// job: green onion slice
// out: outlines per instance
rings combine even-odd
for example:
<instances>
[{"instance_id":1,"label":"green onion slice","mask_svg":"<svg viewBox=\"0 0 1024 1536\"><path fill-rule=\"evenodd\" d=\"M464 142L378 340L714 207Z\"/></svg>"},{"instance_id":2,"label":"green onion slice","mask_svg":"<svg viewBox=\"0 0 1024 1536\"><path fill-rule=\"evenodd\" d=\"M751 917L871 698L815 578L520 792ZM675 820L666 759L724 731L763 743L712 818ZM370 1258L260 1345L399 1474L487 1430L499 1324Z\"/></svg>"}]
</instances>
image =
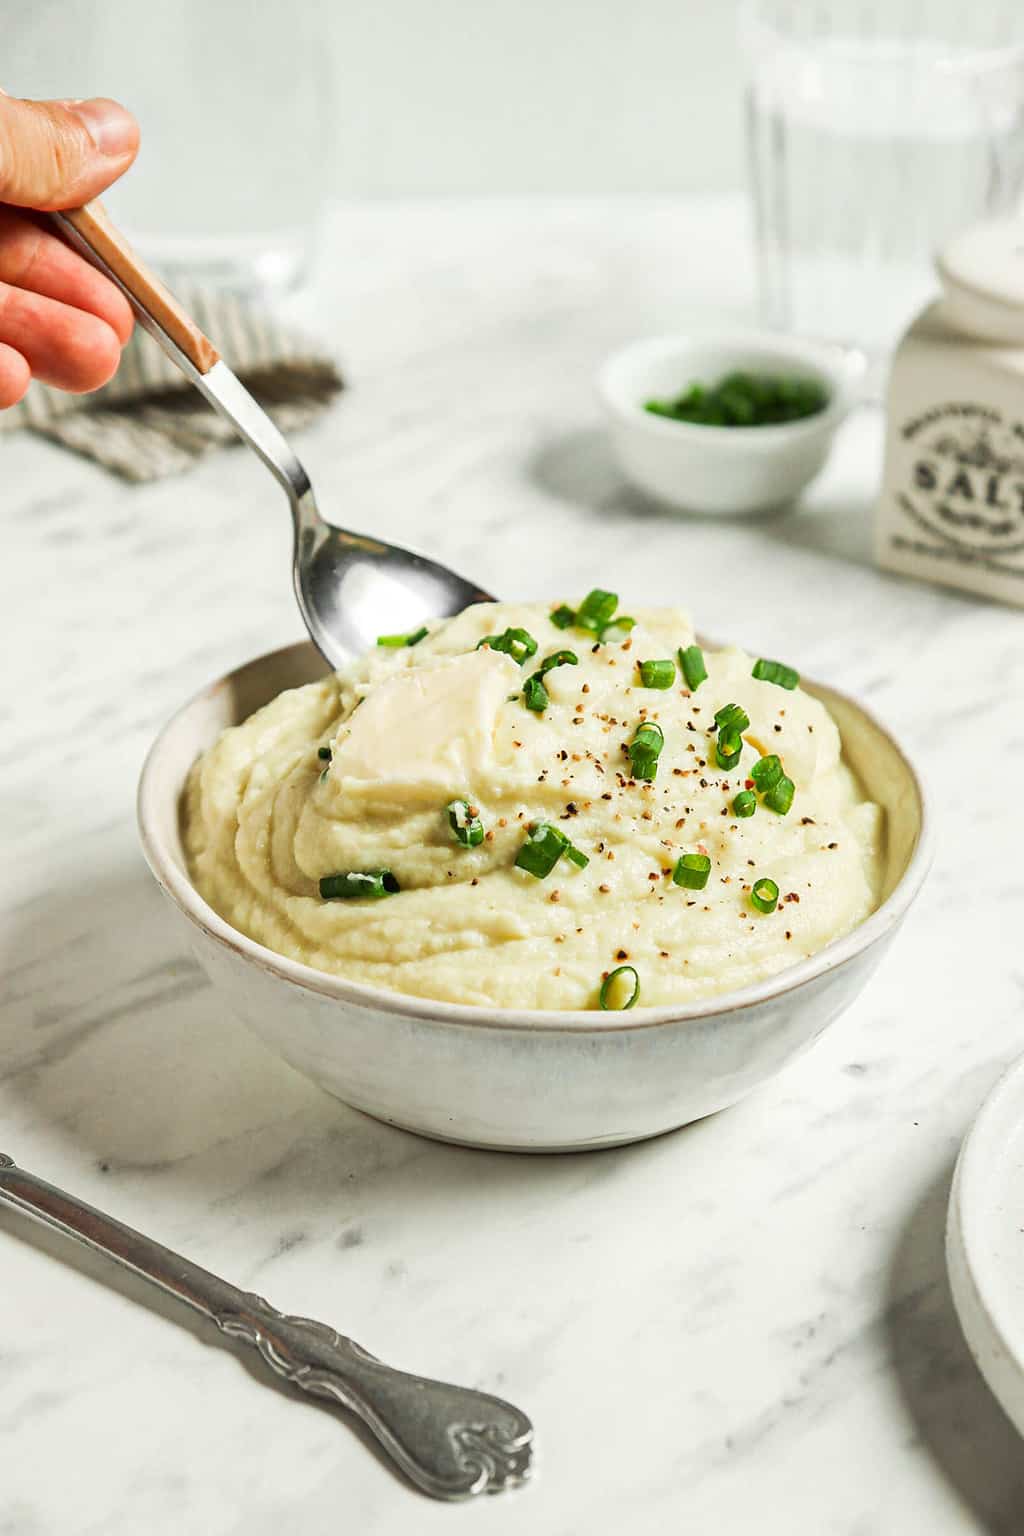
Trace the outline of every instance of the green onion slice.
<instances>
[{"instance_id":1,"label":"green onion slice","mask_svg":"<svg viewBox=\"0 0 1024 1536\"><path fill-rule=\"evenodd\" d=\"M328 746L321 746L318 750L318 758L323 761L330 762L332 757L332 749Z\"/></svg>"},{"instance_id":2,"label":"green onion slice","mask_svg":"<svg viewBox=\"0 0 1024 1536\"><path fill-rule=\"evenodd\" d=\"M740 760L743 744L742 739L738 732L730 730L724 730L719 733L715 745L717 766L722 769L729 770L737 766Z\"/></svg>"},{"instance_id":3,"label":"green onion slice","mask_svg":"<svg viewBox=\"0 0 1024 1536\"><path fill-rule=\"evenodd\" d=\"M457 799L449 803L445 808L450 828L457 842L462 846L468 848L479 846L484 838L484 826L475 807L464 799Z\"/></svg>"},{"instance_id":4,"label":"green onion slice","mask_svg":"<svg viewBox=\"0 0 1024 1536\"><path fill-rule=\"evenodd\" d=\"M760 793L764 794L774 786L783 776L783 770L780 758L775 753L760 757L750 770L750 776L753 780L756 788Z\"/></svg>"},{"instance_id":5,"label":"green onion slice","mask_svg":"<svg viewBox=\"0 0 1024 1536\"><path fill-rule=\"evenodd\" d=\"M584 599L577 610L575 617L575 625L598 636L604 628L610 624L618 604L618 594L594 588Z\"/></svg>"},{"instance_id":6,"label":"green onion slice","mask_svg":"<svg viewBox=\"0 0 1024 1536\"><path fill-rule=\"evenodd\" d=\"M684 649L680 648L678 654L680 666L687 685L691 692L696 691L702 682L707 679L707 672L703 652L698 645L694 644Z\"/></svg>"},{"instance_id":7,"label":"green onion slice","mask_svg":"<svg viewBox=\"0 0 1024 1536\"><path fill-rule=\"evenodd\" d=\"M673 871L673 882L683 888L699 890L704 889L707 883L711 867L710 856L699 854L685 854L680 857Z\"/></svg>"},{"instance_id":8,"label":"green onion slice","mask_svg":"<svg viewBox=\"0 0 1024 1536\"><path fill-rule=\"evenodd\" d=\"M476 650L486 646L492 650L508 654L520 665L538 650L538 642L525 629L509 627L500 635L491 635L483 637L477 644Z\"/></svg>"},{"instance_id":9,"label":"green onion slice","mask_svg":"<svg viewBox=\"0 0 1024 1536\"><path fill-rule=\"evenodd\" d=\"M799 675L796 670L777 661L761 658L756 661L752 671L752 676L756 679L770 682L788 690L794 690L799 684Z\"/></svg>"},{"instance_id":10,"label":"green onion slice","mask_svg":"<svg viewBox=\"0 0 1024 1536\"><path fill-rule=\"evenodd\" d=\"M614 616L618 601L618 595L594 588L575 611L566 604L561 604L550 613L550 621L561 630L576 627L596 637L599 642L620 640L626 638L635 625L636 619L626 615Z\"/></svg>"},{"instance_id":11,"label":"green onion slice","mask_svg":"<svg viewBox=\"0 0 1024 1536\"><path fill-rule=\"evenodd\" d=\"M764 802L767 807L781 815L785 815L792 806L795 792L795 786L793 780L783 774L764 796Z\"/></svg>"},{"instance_id":12,"label":"green onion slice","mask_svg":"<svg viewBox=\"0 0 1024 1536\"><path fill-rule=\"evenodd\" d=\"M829 399L829 393L819 380L804 375L734 370L714 383L695 380L675 398L652 399L645 402L645 409L662 418L720 428L751 428L803 419L824 409Z\"/></svg>"},{"instance_id":13,"label":"green onion slice","mask_svg":"<svg viewBox=\"0 0 1024 1536\"><path fill-rule=\"evenodd\" d=\"M547 877L564 852L580 867L585 867L590 860L574 847L566 835L557 827L549 822L534 822L528 827L526 839L520 848L514 864L539 880Z\"/></svg>"},{"instance_id":14,"label":"green onion slice","mask_svg":"<svg viewBox=\"0 0 1024 1536\"><path fill-rule=\"evenodd\" d=\"M526 708L534 712L543 713L550 702L550 697L544 683L542 673L536 673L529 677L525 683L522 695Z\"/></svg>"},{"instance_id":15,"label":"green onion slice","mask_svg":"<svg viewBox=\"0 0 1024 1536\"><path fill-rule=\"evenodd\" d=\"M539 675L544 675L553 668L564 665L579 665L578 655L569 650L560 650L545 658L540 665Z\"/></svg>"},{"instance_id":16,"label":"green onion slice","mask_svg":"<svg viewBox=\"0 0 1024 1536\"><path fill-rule=\"evenodd\" d=\"M663 660L645 660L638 663L642 687L663 690L670 688L674 683L676 674L675 663L670 659Z\"/></svg>"},{"instance_id":17,"label":"green onion slice","mask_svg":"<svg viewBox=\"0 0 1024 1536\"><path fill-rule=\"evenodd\" d=\"M647 722L640 725L627 749L631 764L633 778L648 781L655 779L659 757L664 745L664 735L657 723Z\"/></svg>"},{"instance_id":18,"label":"green onion slice","mask_svg":"<svg viewBox=\"0 0 1024 1536\"><path fill-rule=\"evenodd\" d=\"M599 1007L605 1011L625 1011L635 1006L640 994L640 985L638 973L634 967L629 965L622 965L611 971L603 981L599 993ZM613 992L619 991L619 977L632 977L632 987L626 1002L612 1002Z\"/></svg>"},{"instance_id":19,"label":"green onion slice","mask_svg":"<svg viewBox=\"0 0 1024 1536\"><path fill-rule=\"evenodd\" d=\"M428 627L424 626L419 629L410 633L383 635L377 637L377 645L381 647L396 648L417 645L428 633Z\"/></svg>"},{"instance_id":20,"label":"green onion slice","mask_svg":"<svg viewBox=\"0 0 1024 1536\"><path fill-rule=\"evenodd\" d=\"M744 790L737 794L732 803L733 812L739 818L743 819L751 817L755 814L757 803L756 795L752 791Z\"/></svg>"},{"instance_id":21,"label":"green onion slice","mask_svg":"<svg viewBox=\"0 0 1024 1536\"><path fill-rule=\"evenodd\" d=\"M539 670L528 678L523 690L523 699L527 708L534 712L543 713L550 702L550 697L544 682L544 677L551 669L564 665L579 665L578 658L571 650L561 650L547 657L541 664Z\"/></svg>"},{"instance_id":22,"label":"green onion slice","mask_svg":"<svg viewBox=\"0 0 1024 1536\"><path fill-rule=\"evenodd\" d=\"M764 876L755 881L751 893L751 903L759 911L766 914L773 912L777 905L779 894L779 888L775 881Z\"/></svg>"},{"instance_id":23,"label":"green onion slice","mask_svg":"<svg viewBox=\"0 0 1024 1536\"><path fill-rule=\"evenodd\" d=\"M348 871L322 877L319 881L319 894L324 899L380 898L400 892L400 885L393 873L388 868L364 871Z\"/></svg>"},{"instance_id":24,"label":"green onion slice","mask_svg":"<svg viewBox=\"0 0 1024 1536\"><path fill-rule=\"evenodd\" d=\"M714 717L720 731L738 734L748 729L750 724L749 717L742 707L735 703L731 703L717 710Z\"/></svg>"}]
</instances>

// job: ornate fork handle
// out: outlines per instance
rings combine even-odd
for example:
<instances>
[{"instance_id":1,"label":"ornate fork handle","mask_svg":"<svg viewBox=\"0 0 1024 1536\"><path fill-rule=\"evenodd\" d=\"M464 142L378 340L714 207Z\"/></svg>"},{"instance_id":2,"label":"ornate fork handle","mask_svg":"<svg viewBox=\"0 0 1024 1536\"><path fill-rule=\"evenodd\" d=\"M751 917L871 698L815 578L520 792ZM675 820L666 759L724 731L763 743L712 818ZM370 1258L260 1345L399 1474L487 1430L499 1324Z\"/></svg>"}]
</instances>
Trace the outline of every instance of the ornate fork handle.
<instances>
[{"instance_id":1,"label":"ornate fork handle","mask_svg":"<svg viewBox=\"0 0 1024 1536\"><path fill-rule=\"evenodd\" d=\"M432 1497L454 1501L520 1484L529 1476L534 1434L530 1419L512 1404L489 1394L411 1375L388 1366L321 1322L280 1313L261 1297L245 1292L105 1214L16 1166L11 1158L0 1153L0 1201L29 1214L130 1269L211 1319L225 1335L251 1343L274 1373L303 1392L339 1403L359 1417L412 1482Z\"/></svg>"}]
</instances>

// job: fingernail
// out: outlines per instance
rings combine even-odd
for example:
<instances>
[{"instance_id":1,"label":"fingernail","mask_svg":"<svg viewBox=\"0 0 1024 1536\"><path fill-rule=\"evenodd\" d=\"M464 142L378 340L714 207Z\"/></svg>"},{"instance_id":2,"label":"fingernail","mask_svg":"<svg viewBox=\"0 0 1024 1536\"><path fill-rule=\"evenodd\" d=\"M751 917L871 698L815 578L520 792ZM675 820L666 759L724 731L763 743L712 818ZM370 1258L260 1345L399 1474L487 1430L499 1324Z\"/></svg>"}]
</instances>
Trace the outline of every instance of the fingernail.
<instances>
[{"instance_id":1,"label":"fingernail","mask_svg":"<svg viewBox=\"0 0 1024 1536\"><path fill-rule=\"evenodd\" d=\"M104 98L69 103L69 109L79 118L99 152L107 157L117 158L134 149L138 139L138 129L134 117L116 102Z\"/></svg>"}]
</instances>

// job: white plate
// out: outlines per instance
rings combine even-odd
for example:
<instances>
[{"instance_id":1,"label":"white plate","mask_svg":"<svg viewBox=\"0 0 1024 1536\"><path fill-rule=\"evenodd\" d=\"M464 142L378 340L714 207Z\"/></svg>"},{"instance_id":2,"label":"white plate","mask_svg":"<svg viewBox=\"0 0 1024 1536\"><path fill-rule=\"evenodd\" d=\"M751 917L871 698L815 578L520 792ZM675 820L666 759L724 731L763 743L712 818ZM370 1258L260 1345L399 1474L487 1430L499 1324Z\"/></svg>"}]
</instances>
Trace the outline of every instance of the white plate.
<instances>
[{"instance_id":1,"label":"white plate","mask_svg":"<svg viewBox=\"0 0 1024 1536\"><path fill-rule=\"evenodd\" d=\"M990 1093L962 1147L951 1191L946 1238L947 1261L955 1307L974 1358L989 1386L1020 1433L1024 1435L1024 1061L1021 1057Z\"/></svg>"}]
</instances>

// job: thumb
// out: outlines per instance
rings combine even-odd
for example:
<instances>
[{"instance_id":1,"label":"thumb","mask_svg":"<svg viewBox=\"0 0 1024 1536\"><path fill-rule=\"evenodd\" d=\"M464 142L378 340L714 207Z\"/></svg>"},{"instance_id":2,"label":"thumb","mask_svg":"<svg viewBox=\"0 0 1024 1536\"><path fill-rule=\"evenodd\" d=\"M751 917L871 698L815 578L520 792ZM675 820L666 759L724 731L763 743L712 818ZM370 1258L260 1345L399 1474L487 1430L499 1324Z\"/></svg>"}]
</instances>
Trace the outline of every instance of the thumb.
<instances>
[{"instance_id":1,"label":"thumb","mask_svg":"<svg viewBox=\"0 0 1024 1536\"><path fill-rule=\"evenodd\" d=\"M100 98L82 101L29 101L0 94L0 201L41 211L77 207L99 194L127 169L137 154L139 127L130 113L114 101Z\"/></svg>"}]
</instances>

